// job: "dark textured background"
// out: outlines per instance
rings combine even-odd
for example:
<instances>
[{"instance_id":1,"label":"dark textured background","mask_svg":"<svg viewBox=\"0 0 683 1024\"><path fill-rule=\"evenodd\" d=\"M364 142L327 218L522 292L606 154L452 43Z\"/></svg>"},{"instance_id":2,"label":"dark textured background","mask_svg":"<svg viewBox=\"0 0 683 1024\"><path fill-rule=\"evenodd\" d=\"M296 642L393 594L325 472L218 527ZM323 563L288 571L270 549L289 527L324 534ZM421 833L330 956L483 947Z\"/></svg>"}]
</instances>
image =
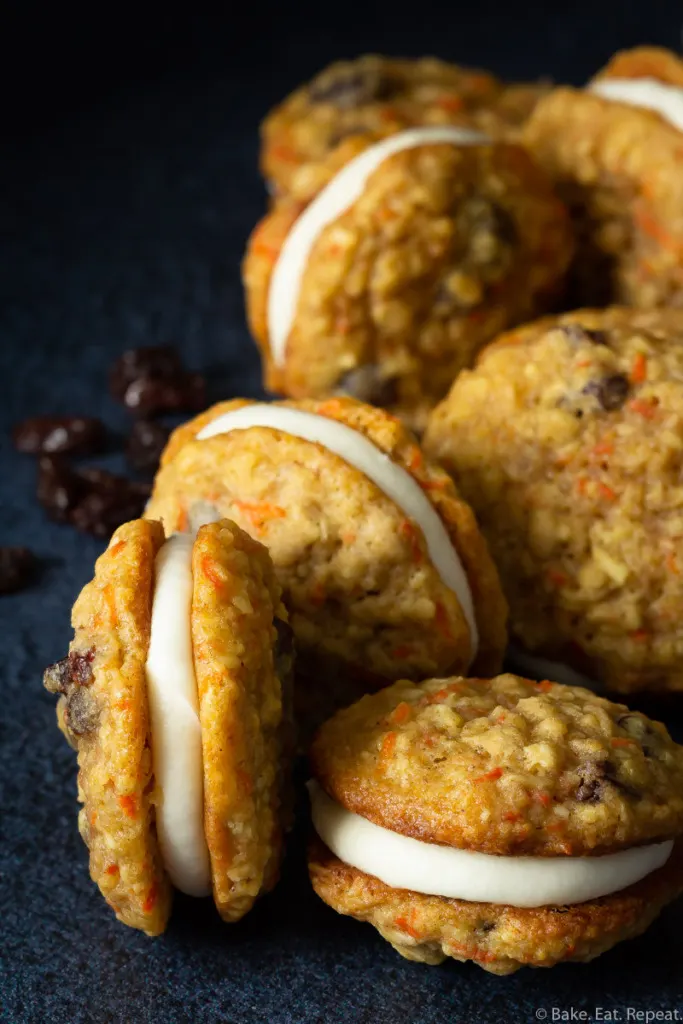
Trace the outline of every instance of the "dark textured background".
<instances>
[{"instance_id":1,"label":"dark textured background","mask_svg":"<svg viewBox=\"0 0 683 1024\"><path fill-rule=\"evenodd\" d=\"M118 924L88 879L86 851L77 835L74 758L54 726L53 701L40 689L41 668L66 652L70 607L103 545L46 521L33 499L34 465L9 450L7 432L14 420L33 412L101 413L114 433L125 430L126 419L105 394L105 367L126 346L175 341L194 368L211 371L214 397L257 393L259 367L244 324L238 265L246 237L265 204L256 169L258 121L272 103L327 61L371 49L410 56L430 52L458 61L489 66L506 77L548 75L581 83L616 48L647 40L678 48L683 14L679 0L606 3L575 0L564 5L478 1L471 8L425 0L408 8L389 3L224 5L222 15L125 12L123 6L92 5L90 14L64 15L64 5L4 5L11 19L0 28L0 80L3 110L0 168L0 420L0 542L28 544L43 558L43 573L30 591L0 598L0 666L2 694L0 893L0 1020L41 1024L88 1022L392 1022L534 1021L536 1009L605 1009L683 1010L681 909L669 909L645 938L625 944L590 966L567 966L497 979L468 964L432 968L405 963L368 927L338 917L319 902L307 886L300 833L293 840L281 885L240 926L222 926L208 902L179 898L166 936L152 941Z\"/></svg>"}]
</instances>

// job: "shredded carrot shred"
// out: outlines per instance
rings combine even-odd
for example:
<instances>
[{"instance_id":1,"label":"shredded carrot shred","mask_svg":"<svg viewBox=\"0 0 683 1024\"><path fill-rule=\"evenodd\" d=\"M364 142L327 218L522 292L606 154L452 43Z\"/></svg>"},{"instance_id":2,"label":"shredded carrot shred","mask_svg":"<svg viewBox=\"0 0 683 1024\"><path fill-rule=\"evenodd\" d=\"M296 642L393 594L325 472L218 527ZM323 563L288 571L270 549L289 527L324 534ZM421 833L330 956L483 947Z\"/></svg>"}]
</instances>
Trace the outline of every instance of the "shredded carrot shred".
<instances>
[{"instance_id":1,"label":"shredded carrot shred","mask_svg":"<svg viewBox=\"0 0 683 1024\"><path fill-rule=\"evenodd\" d=\"M395 918L395 926L403 931L412 937L416 939L420 937L420 934L408 920L405 916ZM411 913L411 917L414 921L414 914Z\"/></svg>"},{"instance_id":2,"label":"shredded carrot shred","mask_svg":"<svg viewBox=\"0 0 683 1024\"><path fill-rule=\"evenodd\" d=\"M320 404L317 410L317 415L327 416L331 418L336 418L340 416L343 409L343 403L337 398L332 398Z\"/></svg>"},{"instance_id":3,"label":"shredded carrot shred","mask_svg":"<svg viewBox=\"0 0 683 1024\"><path fill-rule=\"evenodd\" d=\"M123 795L118 798L118 803L126 815L132 818L137 815L137 799L135 796L127 795Z\"/></svg>"},{"instance_id":4,"label":"shredded carrot shred","mask_svg":"<svg viewBox=\"0 0 683 1024\"><path fill-rule=\"evenodd\" d=\"M113 876L119 874L119 868L117 864L110 864L105 870L106 874Z\"/></svg>"},{"instance_id":5,"label":"shredded carrot shred","mask_svg":"<svg viewBox=\"0 0 683 1024\"><path fill-rule=\"evenodd\" d=\"M496 781L503 775L503 771L500 767L496 767L490 771L480 776L475 778L473 781L477 783L487 781Z\"/></svg>"},{"instance_id":6,"label":"shredded carrot shred","mask_svg":"<svg viewBox=\"0 0 683 1024\"><path fill-rule=\"evenodd\" d=\"M636 741L634 739L622 737L613 737L611 740L611 746L615 748L622 748L631 747L636 745Z\"/></svg>"},{"instance_id":7,"label":"shredded carrot shred","mask_svg":"<svg viewBox=\"0 0 683 1024\"><path fill-rule=\"evenodd\" d=\"M411 451L408 467L411 472L419 470L424 465L424 459L422 453L418 447L414 446Z\"/></svg>"},{"instance_id":8,"label":"shredded carrot shred","mask_svg":"<svg viewBox=\"0 0 683 1024\"><path fill-rule=\"evenodd\" d=\"M390 717L393 723L398 724L404 723L410 718L412 709L407 702L404 701L399 703L392 713Z\"/></svg>"},{"instance_id":9,"label":"shredded carrot shred","mask_svg":"<svg viewBox=\"0 0 683 1024\"><path fill-rule=\"evenodd\" d=\"M143 913L149 914L153 909L157 901L157 885L153 883L142 906Z\"/></svg>"},{"instance_id":10,"label":"shredded carrot shred","mask_svg":"<svg viewBox=\"0 0 683 1024\"><path fill-rule=\"evenodd\" d=\"M201 565L201 571L209 580L213 584L215 588L220 589L224 587L225 581L217 571L217 565L214 559L207 555L202 558Z\"/></svg>"},{"instance_id":11,"label":"shredded carrot shred","mask_svg":"<svg viewBox=\"0 0 683 1024\"><path fill-rule=\"evenodd\" d=\"M278 506L266 502L254 503L235 500L234 506L247 518L254 529L260 533L264 532L265 527L268 522L274 519L285 518L287 514L285 510Z\"/></svg>"},{"instance_id":12,"label":"shredded carrot shred","mask_svg":"<svg viewBox=\"0 0 683 1024\"><path fill-rule=\"evenodd\" d=\"M628 403L630 409L637 414L647 419L653 419L656 413L656 404L651 401L646 401L639 399L634 399Z\"/></svg>"},{"instance_id":13,"label":"shredded carrot shred","mask_svg":"<svg viewBox=\"0 0 683 1024\"><path fill-rule=\"evenodd\" d=\"M536 800L543 806L547 807L551 804L551 799L550 795L544 792L538 791L534 794Z\"/></svg>"},{"instance_id":14,"label":"shredded carrot shred","mask_svg":"<svg viewBox=\"0 0 683 1024\"><path fill-rule=\"evenodd\" d=\"M445 95L436 98L435 102L437 106L451 113L457 113L463 110L464 104L463 99L457 95Z\"/></svg>"},{"instance_id":15,"label":"shredded carrot shred","mask_svg":"<svg viewBox=\"0 0 683 1024\"><path fill-rule=\"evenodd\" d=\"M613 489L603 482L598 482L598 490L601 496L606 500L613 501L617 499L617 493Z\"/></svg>"},{"instance_id":16,"label":"shredded carrot shred","mask_svg":"<svg viewBox=\"0 0 683 1024\"><path fill-rule=\"evenodd\" d=\"M183 507L179 510L176 522L176 532L186 532L189 525L189 519L187 509Z\"/></svg>"},{"instance_id":17,"label":"shredded carrot shred","mask_svg":"<svg viewBox=\"0 0 683 1024\"><path fill-rule=\"evenodd\" d=\"M388 732L384 738L381 747L381 753L382 757L389 757L392 755L395 748L397 736L395 732Z\"/></svg>"},{"instance_id":18,"label":"shredded carrot shred","mask_svg":"<svg viewBox=\"0 0 683 1024\"><path fill-rule=\"evenodd\" d=\"M633 383L642 383L646 380L647 374L647 359L643 353L637 353L634 360L630 375L630 378Z\"/></svg>"},{"instance_id":19,"label":"shredded carrot shred","mask_svg":"<svg viewBox=\"0 0 683 1024\"><path fill-rule=\"evenodd\" d=\"M402 536L407 540L410 546L412 560L416 563L422 562L423 554L420 542L420 535L418 530L412 521L407 519L402 521L399 531Z\"/></svg>"},{"instance_id":20,"label":"shredded carrot shred","mask_svg":"<svg viewBox=\"0 0 683 1024\"><path fill-rule=\"evenodd\" d=\"M666 565L669 570L670 571L675 574L680 574L680 570L675 552L669 552L666 558Z\"/></svg>"},{"instance_id":21,"label":"shredded carrot shred","mask_svg":"<svg viewBox=\"0 0 683 1024\"><path fill-rule=\"evenodd\" d=\"M113 545L109 548L109 552L111 555L115 555L125 548L127 543L125 540L119 540Z\"/></svg>"},{"instance_id":22,"label":"shredded carrot shred","mask_svg":"<svg viewBox=\"0 0 683 1024\"><path fill-rule=\"evenodd\" d=\"M508 811L503 816L504 820L513 823L519 821L522 815L516 812Z\"/></svg>"},{"instance_id":23,"label":"shredded carrot shred","mask_svg":"<svg viewBox=\"0 0 683 1024\"><path fill-rule=\"evenodd\" d=\"M599 456L614 454L614 443L610 440L604 440L595 445L592 451L594 455Z\"/></svg>"},{"instance_id":24,"label":"shredded carrot shred","mask_svg":"<svg viewBox=\"0 0 683 1024\"><path fill-rule=\"evenodd\" d=\"M282 144L271 146L271 153L275 158L284 162L296 162L298 158L296 153L292 148Z\"/></svg>"},{"instance_id":25,"label":"shredded carrot shred","mask_svg":"<svg viewBox=\"0 0 683 1024\"><path fill-rule=\"evenodd\" d=\"M588 480L584 477L578 477L576 480L576 490L581 496L585 496L587 492Z\"/></svg>"},{"instance_id":26,"label":"shredded carrot shred","mask_svg":"<svg viewBox=\"0 0 683 1024\"><path fill-rule=\"evenodd\" d=\"M535 684L537 688L543 692L549 692L553 687L553 683L549 680L542 680Z\"/></svg>"}]
</instances>

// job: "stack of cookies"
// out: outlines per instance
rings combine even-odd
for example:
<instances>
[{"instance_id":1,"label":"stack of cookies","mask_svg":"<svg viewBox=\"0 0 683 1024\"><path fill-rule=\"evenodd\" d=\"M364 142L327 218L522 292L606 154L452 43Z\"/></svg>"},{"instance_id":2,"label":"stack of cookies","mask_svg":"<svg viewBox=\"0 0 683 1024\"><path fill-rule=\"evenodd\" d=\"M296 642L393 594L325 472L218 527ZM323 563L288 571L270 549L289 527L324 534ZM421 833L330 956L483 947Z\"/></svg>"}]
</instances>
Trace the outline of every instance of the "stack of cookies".
<instances>
[{"instance_id":1,"label":"stack of cookies","mask_svg":"<svg viewBox=\"0 0 683 1024\"><path fill-rule=\"evenodd\" d=\"M333 65L271 112L263 127L262 165L273 198L249 242L244 267L248 314L274 401L225 400L177 429L166 447L145 516L118 529L73 608L74 639L67 658L46 670L45 685L59 696L57 721L79 757L80 831L90 851L91 876L120 920L153 936L166 928L174 890L213 898L224 921L237 922L276 882L292 808L290 763L310 738L311 880L317 894L338 912L369 922L405 957L427 963L468 959L495 973L590 959L642 931L683 888L683 752L663 726L609 696L676 693L683 685L683 299L683 61L664 51L642 48L616 56L585 90L507 83L438 61L367 58Z\"/></svg>"}]
</instances>

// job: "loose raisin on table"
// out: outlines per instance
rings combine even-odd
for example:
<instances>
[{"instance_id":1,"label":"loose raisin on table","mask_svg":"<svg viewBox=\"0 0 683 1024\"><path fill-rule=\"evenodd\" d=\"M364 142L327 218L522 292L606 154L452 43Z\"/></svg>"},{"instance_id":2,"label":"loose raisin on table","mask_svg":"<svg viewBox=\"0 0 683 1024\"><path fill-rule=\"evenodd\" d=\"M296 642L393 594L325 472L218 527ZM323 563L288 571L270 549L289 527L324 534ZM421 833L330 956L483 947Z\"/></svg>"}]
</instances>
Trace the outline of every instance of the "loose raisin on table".
<instances>
[{"instance_id":1,"label":"loose raisin on table","mask_svg":"<svg viewBox=\"0 0 683 1024\"><path fill-rule=\"evenodd\" d=\"M204 378L199 374L190 372L185 368L177 351L169 346L158 346L126 351L111 367L109 377L111 394L131 412L142 417L148 417L163 412L200 411L206 404L206 386Z\"/></svg>"},{"instance_id":2,"label":"loose raisin on table","mask_svg":"<svg viewBox=\"0 0 683 1024\"><path fill-rule=\"evenodd\" d=\"M35 558L33 554L28 548L19 546L2 546L0 550L0 593L10 593L22 589L30 583L35 565Z\"/></svg>"},{"instance_id":3,"label":"loose raisin on table","mask_svg":"<svg viewBox=\"0 0 683 1024\"><path fill-rule=\"evenodd\" d=\"M106 435L104 424L98 418L74 416L57 417L47 416L37 416L26 419L15 426L12 436L15 449L26 454L71 454L86 455L98 453L104 446Z\"/></svg>"},{"instance_id":4,"label":"loose raisin on table","mask_svg":"<svg viewBox=\"0 0 683 1024\"><path fill-rule=\"evenodd\" d=\"M141 515L150 494L150 485L129 480L100 469L75 470L59 459L51 456L44 456L39 460L38 499L49 516L59 522L67 522L84 532L90 533L99 538L107 538L120 525Z\"/></svg>"}]
</instances>

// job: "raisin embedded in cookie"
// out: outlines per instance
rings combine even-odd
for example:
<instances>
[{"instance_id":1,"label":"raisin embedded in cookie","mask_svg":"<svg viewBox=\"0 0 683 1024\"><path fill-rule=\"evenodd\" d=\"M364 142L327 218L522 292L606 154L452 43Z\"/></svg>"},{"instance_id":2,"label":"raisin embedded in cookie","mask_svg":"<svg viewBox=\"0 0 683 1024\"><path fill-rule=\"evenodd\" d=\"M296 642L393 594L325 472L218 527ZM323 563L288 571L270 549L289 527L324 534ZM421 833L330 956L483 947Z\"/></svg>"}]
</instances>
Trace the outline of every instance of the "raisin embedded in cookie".
<instances>
[{"instance_id":1,"label":"raisin embedded in cookie","mask_svg":"<svg viewBox=\"0 0 683 1024\"><path fill-rule=\"evenodd\" d=\"M458 372L472 362L479 348L501 330L546 310L557 297L574 248L567 210L558 200L548 179L518 145L493 141L483 133L457 127L424 127L399 133L374 144L362 139L350 140L341 171L337 151L326 164L324 186L308 205L292 200L279 201L253 232L243 266L250 326L262 350L266 387L297 399L343 393L389 409L420 430L431 407L444 396Z\"/></svg>"},{"instance_id":2,"label":"raisin embedded in cookie","mask_svg":"<svg viewBox=\"0 0 683 1024\"><path fill-rule=\"evenodd\" d=\"M683 187L680 170L683 153L683 61L673 53L658 48L644 47L618 54L584 91L560 87L541 99L524 130L524 142L557 183L558 192L573 212L579 244L574 269L575 304L604 305L614 301L649 307L683 305Z\"/></svg>"},{"instance_id":3,"label":"raisin embedded in cookie","mask_svg":"<svg viewBox=\"0 0 683 1024\"><path fill-rule=\"evenodd\" d=\"M410 127L453 124L479 128L497 135L515 133L527 118L538 99L549 88L545 83L506 85L487 72L463 68L434 59L400 60L367 54L355 60L334 63L290 96L268 115L262 126L261 168L273 192L298 197L312 188L317 179L319 165L330 153L350 139L376 140Z\"/></svg>"},{"instance_id":4,"label":"raisin embedded in cookie","mask_svg":"<svg viewBox=\"0 0 683 1024\"><path fill-rule=\"evenodd\" d=\"M495 559L511 609L511 635L522 653L563 663L617 692L683 690L683 640L679 626L683 612L683 565L680 554L683 457L683 311L612 308L604 311L585 310L538 322L508 334L483 351L476 368L459 376L446 400L434 410L425 437L425 449L449 470L463 495L472 504ZM558 669L541 665L538 671L556 676ZM535 672L530 662L520 661L524 671Z\"/></svg>"},{"instance_id":5,"label":"raisin embedded in cookie","mask_svg":"<svg viewBox=\"0 0 683 1024\"><path fill-rule=\"evenodd\" d=\"M96 565L94 580L82 590L73 610L74 639L68 657L45 671L45 687L60 695L57 719L68 740L78 750L79 828L90 852L90 873L120 921L155 936L164 930L170 912L172 887L197 897L211 893L224 920L237 921L277 879L287 802L288 725L284 708L292 655L282 648L281 638L288 628L278 585L266 550L228 520L204 526L196 537L177 536L165 541L160 523L138 520L120 527Z\"/></svg>"},{"instance_id":6,"label":"raisin embedded in cookie","mask_svg":"<svg viewBox=\"0 0 683 1024\"><path fill-rule=\"evenodd\" d=\"M366 688L393 678L414 677L473 664L499 667L505 642L506 610L495 571L470 509L462 502L446 473L426 460L414 439L397 420L382 411L346 398L321 402L307 401L264 404L233 401L219 404L173 433L156 479L148 514L163 521L167 531L193 529L200 520L226 515L268 547L285 596L303 667L314 665L310 675L319 691L328 687L333 665L341 665L343 678L358 677Z\"/></svg>"},{"instance_id":7,"label":"raisin embedded in cookie","mask_svg":"<svg viewBox=\"0 0 683 1024\"><path fill-rule=\"evenodd\" d=\"M588 961L622 940L641 933L663 907L683 890L683 749L672 741L664 726L582 689L505 675L492 679L438 678L419 685L402 680L339 713L319 730L310 755L314 779L310 787L315 837L308 858L314 890L335 910L369 922L407 959L437 964L447 957L473 961L493 973L508 974L522 966L551 966L561 961Z\"/></svg>"}]
</instances>

